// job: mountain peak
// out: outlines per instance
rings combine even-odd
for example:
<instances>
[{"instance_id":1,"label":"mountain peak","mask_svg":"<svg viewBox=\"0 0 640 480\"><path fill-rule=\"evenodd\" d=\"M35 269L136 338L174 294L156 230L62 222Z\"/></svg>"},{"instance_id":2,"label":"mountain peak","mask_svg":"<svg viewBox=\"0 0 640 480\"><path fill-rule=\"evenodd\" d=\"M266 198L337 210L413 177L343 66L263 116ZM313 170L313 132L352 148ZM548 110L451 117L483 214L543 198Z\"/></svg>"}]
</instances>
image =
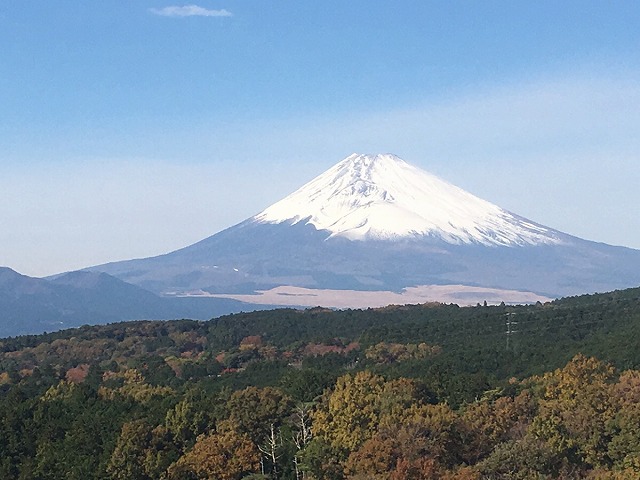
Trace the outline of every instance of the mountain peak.
<instances>
[{"instance_id":1,"label":"mountain peak","mask_svg":"<svg viewBox=\"0 0 640 480\"><path fill-rule=\"evenodd\" d=\"M369 171L376 166L398 164L406 164L406 162L397 156L391 153L381 154L365 154L353 153L337 164L338 165L344 164L345 166L350 165L355 169L357 169L365 175Z\"/></svg>"},{"instance_id":2,"label":"mountain peak","mask_svg":"<svg viewBox=\"0 0 640 480\"><path fill-rule=\"evenodd\" d=\"M254 217L254 221L273 224L305 222L328 232L329 237L341 236L353 240L391 240L406 237L424 236L442 240L450 244L519 245L552 244L562 243L559 233L506 211L406 162L393 154L359 154L353 153L299 189Z\"/></svg>"}]
</instances>

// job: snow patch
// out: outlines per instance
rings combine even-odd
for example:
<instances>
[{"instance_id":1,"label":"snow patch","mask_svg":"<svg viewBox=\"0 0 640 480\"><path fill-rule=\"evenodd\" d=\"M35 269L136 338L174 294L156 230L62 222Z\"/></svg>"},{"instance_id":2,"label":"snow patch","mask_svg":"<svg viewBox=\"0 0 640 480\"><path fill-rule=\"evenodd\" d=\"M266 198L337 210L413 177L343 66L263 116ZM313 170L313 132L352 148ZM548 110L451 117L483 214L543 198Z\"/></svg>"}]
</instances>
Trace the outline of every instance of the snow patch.
<instances>
[{"instance_id":1,"label":"snow patch","mask_svg":"<svg viewBox=\"0 0 640 480\"><path fill-rule=\"evenodd\" d=\"M557 232L510 213L390 154L372 155L352 154L299 189L254 217L255 222L278 224L305 222L328 232L330 237L339 236L354 240L378 239L391 240L403 237L432 236L452 244L477 244L507 246L563 243Z\"/></svg>"}]
</instances>

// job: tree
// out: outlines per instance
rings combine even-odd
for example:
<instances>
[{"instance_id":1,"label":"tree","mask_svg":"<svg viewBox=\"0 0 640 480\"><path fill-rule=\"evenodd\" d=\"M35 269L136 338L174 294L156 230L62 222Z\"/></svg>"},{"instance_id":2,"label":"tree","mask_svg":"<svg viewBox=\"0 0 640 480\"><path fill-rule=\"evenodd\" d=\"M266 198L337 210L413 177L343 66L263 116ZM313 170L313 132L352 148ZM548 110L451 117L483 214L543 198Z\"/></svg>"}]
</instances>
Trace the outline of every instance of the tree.
<instances>
[{"instance_id":1,"label":"tree","mask_svg":"<svg viewBox=\"0 0 640 480\"><path fill-rule=\"evenodd\" d=\"M613 387L614 400L618 406L614 416L609 423L607 429L611 439L608 448L608 453L616 467L627 469L634 472L638 475L640 474L640 371L626 371L621 374L618 381Z\"/></svg>"},{"instance_id":2,"label":"tree","mask_svg":"<svg viewBox=\"0 0 640 480\"><path fill-rule=\"evenodd\" d=\"M291 412L293 405L293 401L278 389L270 387L263 388L250 387L233 393L227 402L228 418L228 425L239 433L244 434L253 440L256 445L262 444L268 436L272 425L277 429Z\"/></svg>"},{"instance_id":3,"label":"tree","mask_svg":"<svg viewBox=\"0 0 640 480\"><path fill-rule=\"evenodd\" d=\"M345 463L345 473L348 478L359 477L373 479L387 479L396 464L397 454L394 447L393 441L380 435L376 435L366 441L357 449L350 454Z\"/></svg>"},{"instance_id":4,"label":"tree","mask_svg":"<svg viewBox=\"0 0 640 480\"><path fill-rule=\"evenodd\" d=\"M532 436L528 436L521 440L509 441L499 444L487 458L478 464L478 468L484 478L495 480L520 480L557 478L561 465L562 457L554 453L548 445Z\"/></svg>"},{"instance_id":5,"label":"tree","mask_svg":"<svg viewBox=\"0 0 640 480\"><path fill-rule=\"evenodd\" d=\"M612 384L615 378L613 367L594 358L589 358L579 354L574 357L564 368L545 375L541 378L542 397L539 401L539 412L532 425L533 431L537 436L545 440L553 452L570 458L572 462L594 467L607 466L610 461L607 452L608 437L607 432L607 424L613 419L615 412L612 391Z\"/></svg>"},{"instance_id":6,"label":"tree","mask_svg":"<svg viewBox=\"0 0 640 480\"><path fill-rule=\"evenodd\" d=\"M193 448L169 468L170 478L180 479L190 472L198 479L239 480L250 473L257 473L260 462L260 454L256 447L247 436L233 431L199 436Z\"/></svg>"},{"instance_id":7,"label":"tree","mask_svg":"<svg viewBox=\"0 0 640 480\"><path fill-rule=\"evenodd\" d=\"M258 445L259 450L267 461L269 465L267 468L273 478L277 479L279 475L279 466L278 461L282 455L281 450L283 446L283 442L281 432L275 428L273 422L270 426L269 432L262 445ZM264 467L263 459L261 459L262 466L262 470L267 471Z\"/></svg>"},{"instance_id":8,"label":"tree","mask_svg":"<svg viewBox=\"0 0 640 480\"><path fill-rule=\"evenodd\" d=\"M456 413L446 404L436 405L414 405L398 414L383 417L380 431L394 442L398 458L404 458L412 462L422 459L433 459L438 465L453 466L459 462L462 446L457 428L458 420Z\"/></svg>"},{"instance_id":9,"label":"tree","mask_svg":"<svg viewBox=\"0 0 640 480\"><path fill-rule=\"evenodd\" d=\"M326 441L330 446L347 454L360 446L375 434L379 426L381 416L402 412L415 401L416 391L415 385L411 380L403 379L386 382L383 377L374 374L368 371L361 371L352 376L348 374L338 378L334 390L324 395L314 415L314 430L316 435Z\"/></svg>"},{"instance_id":10,"label":"tree","mask_svg":"<svg viewBox=\"0 0 640 480\"><path fill-rule=\"evenodd\" d=\"M536 413L534 400L530 392L525 390L515 397L499 397L495 401L483 400L466 405L462 410L459 419L459 430L462 437L463 453L463 460L469 464L474 464L483 459L500 443L521 437L530 425Z\"/></svg>"},{"instance_id":11,"label":"tree","mask_svg":"<svg viewBox=\"0 0 640 480\"><path fill-rule=\"evenodd\" d=\"M172 434L176 442L186 447L190 447L194 444L197 437L201 434L208 433L213 430L216 422L216 406L219 411L220 407L214 403L216 399L211 399L198 390L188 392L172 409L166 412L165 421L165 426Z\"/></svg>"},{"instance_id":12,"label":"tree","mask_svg":"<svg viewBox=\"0 0 640 480\"><path fill-rule=\"evenodd\" d=\"M110 460L107 466L107 472L113 480L125 480L134 478L142 480L150 479L145 470L144 463L146 452L150 442L152 427L141 420L127 422L123 426Z\"/></svg>"},{"instance_id":13,"label":"tree","mask_svg":"<svg viewBox=\"0 0 640 480\"><path fill-rule=\"evenodd\" d=\"M297 405L291 418L293 441L296 448L293 459L296 477L296 480L304 480L306 476L305 468L302 465L301 454L312 440L313 436L311 427L310 406L303 404Z\"/></svg>"},{"instance_id":14,"label":"tree","mask_svg":"<svg viewBox=\"0 0 640 480\"><path fill-rule=\"evenodd\" d=\"M115 480L137 479L141 480L162 478L165 474L168 467L179 458L179 448L173 443L171 433L162 425L154 428L143 420L135 420L124 424L106 469L111 478Z\"/></svg>"}]
</instances>

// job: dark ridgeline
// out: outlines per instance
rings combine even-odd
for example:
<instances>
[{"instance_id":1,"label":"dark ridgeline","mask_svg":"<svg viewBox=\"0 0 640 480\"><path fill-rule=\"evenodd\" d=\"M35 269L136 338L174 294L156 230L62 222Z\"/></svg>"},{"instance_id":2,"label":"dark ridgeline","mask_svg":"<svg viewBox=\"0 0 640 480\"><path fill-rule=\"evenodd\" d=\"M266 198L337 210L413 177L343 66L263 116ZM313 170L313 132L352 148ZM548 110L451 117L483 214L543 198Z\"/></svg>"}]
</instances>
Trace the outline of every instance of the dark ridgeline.
<instances>
[{"instance_id":1,"label":"dark ridgeline","mask_svg":"<svg viewBox=\"0 0 640 480\"><path fill-rule=\"evenodd\" d=\"M255 306L227 299L205 298L190 299L161 297L153 293L104 273L94 272L72 272L47 279L27 277L5 267L0 267L0 337L43 333L89 324L94 325L130 320L188 318L206 320L226 313L256 310Z\"/></svg>"}]
</instances>

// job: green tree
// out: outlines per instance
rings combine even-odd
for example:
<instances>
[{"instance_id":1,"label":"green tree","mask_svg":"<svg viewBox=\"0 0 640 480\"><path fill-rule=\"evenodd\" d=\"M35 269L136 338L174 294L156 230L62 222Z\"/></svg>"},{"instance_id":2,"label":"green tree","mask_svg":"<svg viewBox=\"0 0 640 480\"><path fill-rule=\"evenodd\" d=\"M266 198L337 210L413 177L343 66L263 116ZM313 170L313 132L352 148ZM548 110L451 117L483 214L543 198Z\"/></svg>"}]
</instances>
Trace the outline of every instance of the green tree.
<instances>
[{"instance_id":1,"label":"green tree","mask_svg":"<svg viewBox=\"0 0 640 480\"><path fill-rule=\"evenodd\" d=\"M232 394L227 402L228 424L231 429L252 439L256 445L261 445L269 435L272 427L277 428L281 426L285 418L291 414L294 406L293 400L277 388L269 387L261 388L249 387Z\"/></svg>"},{"instance_id":2,"label":"green tree","mask_svg":"<svg viewBox=\"0 0 640 480\"><path fill-rule=\"evenodd\" d=\"M165 427L161 426L154 428L143 420L135 420L124 424L114 450L107 465L106 470L110 477L115 480L135 479L144 480L158 479L164 477L167 468L179 458L179 450L173 442L170 434Z\"/></svg>"}]
</instances>

